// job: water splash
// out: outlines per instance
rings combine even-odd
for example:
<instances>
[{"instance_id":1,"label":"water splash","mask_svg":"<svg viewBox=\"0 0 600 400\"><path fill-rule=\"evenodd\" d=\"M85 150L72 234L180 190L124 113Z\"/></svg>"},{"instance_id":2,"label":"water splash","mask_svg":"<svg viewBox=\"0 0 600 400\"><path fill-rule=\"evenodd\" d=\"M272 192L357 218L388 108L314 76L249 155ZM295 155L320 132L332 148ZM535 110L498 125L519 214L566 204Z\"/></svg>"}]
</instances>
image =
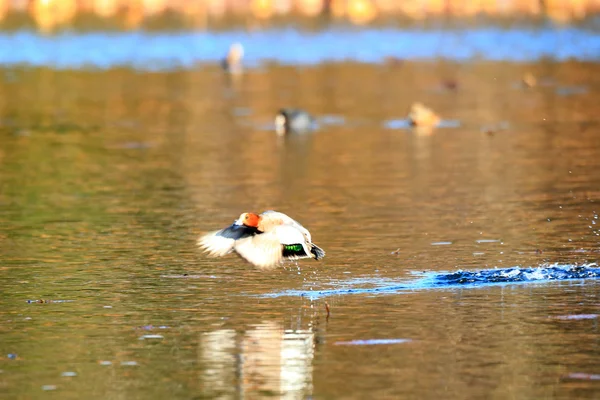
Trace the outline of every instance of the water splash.
<instances>
[{"instance_id":1,"label":"water splash","mask_svg":"<svg viewBox=\"0 0 600 400\"><path fill-rule=\"evenodd\" d=\"M594 263L580 265L542 265L538 267L518 267L472 271L440 272L427 272L418 274L421 278L410 281L396 281L379 278L364 278L342 281L338 281L333 284L339 288L323 290L289 290L262 295L266 297L300 296L315 299L337 295L358 294L367 294L371 295L418 291L420 290L470 288L484 287L496 285L519 284L536 282L540 283L552 281L562 281L600 278L600 268Z\"/></svg>"}]
</instances>

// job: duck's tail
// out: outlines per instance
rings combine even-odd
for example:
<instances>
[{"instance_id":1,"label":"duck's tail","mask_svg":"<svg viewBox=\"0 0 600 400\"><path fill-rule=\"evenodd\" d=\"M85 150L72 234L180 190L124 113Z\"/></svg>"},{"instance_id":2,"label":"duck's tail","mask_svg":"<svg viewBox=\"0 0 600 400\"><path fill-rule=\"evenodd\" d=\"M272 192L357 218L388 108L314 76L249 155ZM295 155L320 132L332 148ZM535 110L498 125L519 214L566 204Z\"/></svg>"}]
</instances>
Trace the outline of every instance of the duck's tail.
<instances>
[{"instance_id":1,"label":"duck's tail","mask_svg":"<svg viewBox=\"0 0 600 400\"><path fill-rule=\"evenodd\" d=\"M311 253L315 256L313 257L317 260L324 258L326 253L325 252L325 251L316 245L315 244L311 244Z\"/></svg>"}]
</instances>

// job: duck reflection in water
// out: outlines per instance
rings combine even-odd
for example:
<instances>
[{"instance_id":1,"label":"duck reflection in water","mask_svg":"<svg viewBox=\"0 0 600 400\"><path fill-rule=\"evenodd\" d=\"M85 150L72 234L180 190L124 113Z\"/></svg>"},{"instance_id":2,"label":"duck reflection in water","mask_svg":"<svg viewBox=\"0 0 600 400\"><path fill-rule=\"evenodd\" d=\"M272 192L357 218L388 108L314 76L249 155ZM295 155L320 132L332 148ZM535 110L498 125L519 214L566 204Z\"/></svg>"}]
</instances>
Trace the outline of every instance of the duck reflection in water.
<instances>
[{"instance_id":1,"label":"duck reflection in water","mask_svg":"<svg viewBox=\"0 0 600 400\"><path fill-rule=\"evenodd\" d=\"M232 329L223 329L203 334L201 338L200 351L201 363L204 367L202 374L204 394L208 396L228 394L251 398L257 395L266 393L303 398L312 394L312 364L314 357L314 332L307 330L284 330L282 326L275 322L270 321L252 325L244 334L238 334Z\"/></svg>"}]
</instances>

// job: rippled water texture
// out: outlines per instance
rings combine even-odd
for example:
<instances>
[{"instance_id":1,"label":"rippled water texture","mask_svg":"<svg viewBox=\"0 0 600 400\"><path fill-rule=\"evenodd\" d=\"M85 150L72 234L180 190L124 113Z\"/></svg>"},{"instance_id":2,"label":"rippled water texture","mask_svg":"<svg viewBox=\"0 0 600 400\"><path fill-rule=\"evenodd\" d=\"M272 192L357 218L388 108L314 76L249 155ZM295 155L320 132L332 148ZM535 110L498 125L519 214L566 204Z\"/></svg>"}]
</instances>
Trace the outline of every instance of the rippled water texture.
<instances>
[{"instance_id":1,"label":"rippled water texture","mask_svg":"<svg viewBox=\"0 0 600 400\"><path fill-rule=\"evenodd\" d=\"M0 34L0 221L0 394L11 399L317 398L520 399L559 398L596 399L600 397L599 291L598 271L600 211L600 80L598 36L575 28L510 31L489 28L454 32L376 30L297 32L166 34L162 33L64 34L47 38L24 32ZM271 209L288 213L310 229L315 242L328 252L324 261L305 260L262 273L235 256L209 260L195 246L199 233L229 225L241 212ZM273 115L282 106L303 107L314 114L320 126L315 134L278 140L273 131ZM245 40L250 69L237 78L225 76L215 62L232 40ZM405 119L411 104L418 100L439 112L443 125L433 130L411 130ZM520 81L527 72L537 77L537 85L526 89Z\"/></svg>"}]
</instances>

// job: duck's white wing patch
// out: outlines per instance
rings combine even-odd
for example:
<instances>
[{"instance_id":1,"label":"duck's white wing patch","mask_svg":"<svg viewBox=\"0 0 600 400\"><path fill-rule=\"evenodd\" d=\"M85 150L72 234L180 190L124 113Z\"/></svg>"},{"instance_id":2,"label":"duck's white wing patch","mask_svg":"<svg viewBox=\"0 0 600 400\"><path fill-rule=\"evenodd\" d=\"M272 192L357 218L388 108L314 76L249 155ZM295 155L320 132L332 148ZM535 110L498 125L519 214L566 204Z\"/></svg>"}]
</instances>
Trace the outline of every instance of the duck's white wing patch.
<instances>
[{"instance_id":1,"label":"duck's white wing patch","mask_svg":"<svg viewBox=\"0 0 600 400\"><path fill-rule=\"evenodd\" d=\"M282 246L280 241L274 231L265 233L242 239L236 241L234 245L235 251L242 257L260 269L270 269L274 268L280 264L282 260Z\"/></svg>"},{"instance_id":2,"label":"duck's white wing patch","mask_svg":"<svg viewBox=\"0 0 600 400\"><path fill-rule=\"evenodd\" d=\"M309 231L300 224L300 223L283 213L271 210L269 210L262 213L261 216L264 218L275 220L277 219L281 221L282 225L286 225L291 226L295 228L301 232L305 237L307 242L311 242L311 236ZM301 242L294 242L297 243L303 243Z\"/></svg>"},{"instance_id":3,"label":"duck's white wing patch","mask_svg":"<svg viewBox=\"0 0 600 400\"><path fill-rule=\"evenodd\" d=\"M235 239L223 236L221 234L223 230L218 231L210 232L200 237L197 242L198 246L199 246L212 257L221 257L229 253L234 249Z\"/></svg>"},{"instance_id":4,"label":"duck's white wing patch","mask_svg":"<svg viewBox=\"0 0 600 400\"><path fill-rule=\"evenodd\" d=\"M288 225L284 225L276 226L273 230L279 241L281 245L296 244L301 244L305 243L306 239L304 233L297 227L293 225Z\"/></svg>"}]
</instances>

